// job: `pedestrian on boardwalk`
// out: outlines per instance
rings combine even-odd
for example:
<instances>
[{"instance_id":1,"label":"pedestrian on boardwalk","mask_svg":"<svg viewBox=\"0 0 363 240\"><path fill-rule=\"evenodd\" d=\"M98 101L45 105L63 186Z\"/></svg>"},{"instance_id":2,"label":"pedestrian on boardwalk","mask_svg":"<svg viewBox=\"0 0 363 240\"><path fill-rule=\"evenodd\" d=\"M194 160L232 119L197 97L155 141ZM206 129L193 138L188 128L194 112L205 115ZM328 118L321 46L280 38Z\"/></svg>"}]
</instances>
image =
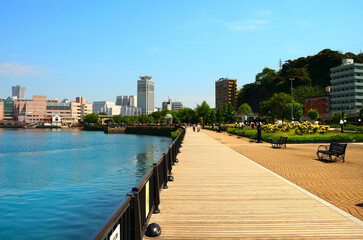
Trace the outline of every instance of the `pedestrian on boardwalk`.
<instances>
[{"instance_id":1,"label":"pedestrian on boardwalk","mask_svg":"<svg viewBox=\"0 0 363 240\"><path fill-rule=\"evenodd\" d=\"M197 132L200 132L200 124L198 124L197 127Z\"/></svg>"},{"instance_id":2,"label":"pedestrian on boardwalk","mask_svg":"<svg viewBox=\"0 0 363 240\"><path fill-rule=\"evenodd\" d=\"M193 131L195 132L196 125L194 123L193 126Z\"/></svg>"}]
</instances>

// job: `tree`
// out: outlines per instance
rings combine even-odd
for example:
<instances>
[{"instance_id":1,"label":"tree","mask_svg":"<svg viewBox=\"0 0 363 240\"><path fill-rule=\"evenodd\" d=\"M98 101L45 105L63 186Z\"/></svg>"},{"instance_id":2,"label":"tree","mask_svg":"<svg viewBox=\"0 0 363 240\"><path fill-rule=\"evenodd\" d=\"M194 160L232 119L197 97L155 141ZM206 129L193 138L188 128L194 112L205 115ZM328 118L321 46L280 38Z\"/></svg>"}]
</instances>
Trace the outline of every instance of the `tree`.
<instances>
[{"instance_id":1,"label":"tree","mask_svg":"<svg viewBox=\"0 0 363 240\"><path fill-rule=\"evenodd\" d=\"M342 113L334 113L332 114L332 118L333 122L338 123L341 121L339 120L344 120L346 119L346 115L343 111Z\"/></svg>"},{"instance_id":2,"label":"tree","mask_svg":"<svg viewBox=\"0 0 363 240\"><path fill-rule=\"evenodd\" d=\"M303 105L294 101L293 104L293 119L291 119L291 103L286 104L283 108L283 114L284 118L285 118L291 121L296 120L296 121L300 121L301 117L303 113Z\"/></svg>"},{"instance_id":3,"label":"tree","mask_svg":"<svg viewBox=\"0 0 363 240\"><path fill-rule=\"evenodd\" d=\"M252 110L250 106L246 103L243 104L238 108L237 113L240 114L248 115L248 114L252 113Z\"/></svg>"},{"instance_id":4,"label":"tree","mask_svg":"<svg viewBox=\"0 0 363 240\"><path fill-rule=\"evenodd\" d=\"M304 104L304 98L311 97L320 96L325 94L325 92L323 88L319 86L311 86L303 85L298 87L293 90L294 101Z\"/></svg>"},{"instance_id":5,"label":"tree","mask_svg":"<svg viewBox=\"0 0 363 240\"><path fill-rule=\"evenodd\" d=\"M291 100L291 99L289 95L285 93L281 92L282 93L274 94L269 100L261 102L261 106L263 106L264 107L260 109L262 110L263 109L265 114L267 113L264 111L269 111L270 113L268 114L274 118L281 119L283 120L284 119L284 115L282 110L286 104L287 105ZM268 109L266 108L268 105ZM290 107L291 109L291 104Z\"/></svg>"},{"instance_id":6,"label":"tree","mask_svg":"<svg viewBox=\"0 0 363 240\"><path fill-rule=\"evenodd\" d=\"M99 115L108 115L104 112L100 112L100 113L97 114Z\"/></svg>"},{"instance_id":7,"label":"tree","mask_svg":"<svg viewBox=\"0 0 363 240\"><path fill-rule=\"evenodd\" d=\"M87 114L83 117L83 121L87 122L88 123L98 123L99 120L98 115L97 113L89 113L91 114Z\"/></svg>"},{"instance_id":8,"label":"tree","mask_svg":"<svg viewBox=\"0 0 363 240\"><path fill-rule=\"evenodd\" d=\"M208 105L206 101L203 101L201 105L197 105L197 106L196 110L195 110L198 115L199 118L203 118L203 122L206 122L207 119L206 119L209 114L211 110L210 106Z\"/></svg>"},{"instance_id":9,"label":"tree","mask_svg":"<svg viewBox=\"0 0 363 240\"><path fill-rule=\"evenodd\" d=\"M208 116L208 123L212 123L216 122L216 113L214 109L211 109L210 114Z\"/></svg>"},{"instance_id":10,"label":"tree","mask_svg":"<svg viewBox=\"0 0 363 240\"><path fill-rule=\"evenodd\" d=\"M218 109L216 112L216 121L220 124L224 122L225 120L224 121L224 116L221 109Z\"/></svg>"},{"instance_id":11,"label":"tree","mask_svg":"<svg viewBox=\"0 0 363 240\"><path fill-rule=\"evenodd\" d=\"M314 121L318 119L319 117L319 111L316 109L312 110L314 109L312 109L308 111L308 115L311 120Z\"/></svg>"},{"instance_id":12,"label":"tree","mask_svg":"<svg viewBox=\"0 0 363 240\"><path fill-rule=\"evenodd\" d=\"M359 116L362 121L363 115L363 109L362 107L359 111Z\"/></svg>"}]
</instances>

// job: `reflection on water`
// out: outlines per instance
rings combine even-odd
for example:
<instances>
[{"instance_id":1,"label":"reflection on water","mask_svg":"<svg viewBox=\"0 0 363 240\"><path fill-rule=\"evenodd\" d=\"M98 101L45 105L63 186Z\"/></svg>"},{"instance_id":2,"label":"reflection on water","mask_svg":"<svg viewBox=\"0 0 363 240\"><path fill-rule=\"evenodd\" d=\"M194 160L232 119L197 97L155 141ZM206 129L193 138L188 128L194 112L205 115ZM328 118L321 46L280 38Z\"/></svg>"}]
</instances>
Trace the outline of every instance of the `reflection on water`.
<instances>
[{"instance_id":1,"label":"reflection on water","mask_svg":"<svg viewBox=\"0 0 363 240\"><path fill-rule=\"evenodd\" d=\"M14 130L0 130L0 239L21 239L23 235L30 239L75 239L86 239L95 231L108 215L147 171L154 161L158 160L171 142L168 138L136 135L108 135L101 132L30 130Z\"/></svg>"}]
</instances>

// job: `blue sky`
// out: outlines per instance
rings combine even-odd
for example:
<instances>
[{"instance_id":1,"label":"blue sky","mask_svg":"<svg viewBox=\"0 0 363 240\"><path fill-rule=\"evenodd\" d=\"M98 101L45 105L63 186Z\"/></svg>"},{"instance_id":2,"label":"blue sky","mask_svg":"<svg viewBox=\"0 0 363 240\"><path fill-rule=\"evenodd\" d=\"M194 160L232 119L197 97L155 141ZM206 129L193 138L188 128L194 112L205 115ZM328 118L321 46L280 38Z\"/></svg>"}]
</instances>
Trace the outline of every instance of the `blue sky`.
<instances>
[{"instance_id":1,"label":"blue sky","mask_svg":"<svg viewBox=\"0 0 363 240\"><path fill-rule=\"evenodd\" d=\"M363 22L362 17L363 1L358 0L336 1L208 1L80 1L15 0L11 1L2 0L0 4L0 99L11 95L11 86L19 84L26 86L26 96L45 95L50 99L73 99L78 96L84 96L90 101L115 101L117 95L136 95L138 75L151 75L155 83L155 102L157 107L169 97L193 108L205 100L214 108L214 82L222 77L237 78L238 89L244 84L253 82L256 74L266 67L277 70L280 57L284 61L304 56L313 55L326 48L358 54L363 48Z\"/></svg>"}]
</instances>

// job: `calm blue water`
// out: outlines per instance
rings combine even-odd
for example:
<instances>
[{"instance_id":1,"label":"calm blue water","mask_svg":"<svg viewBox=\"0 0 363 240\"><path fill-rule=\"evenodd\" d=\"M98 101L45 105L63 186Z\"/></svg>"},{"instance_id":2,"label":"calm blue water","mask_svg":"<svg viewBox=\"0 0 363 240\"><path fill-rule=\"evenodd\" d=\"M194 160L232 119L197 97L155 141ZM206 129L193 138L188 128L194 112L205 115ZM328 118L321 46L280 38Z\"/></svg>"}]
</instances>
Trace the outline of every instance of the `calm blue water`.
<instances>
[{"instance_id":1,"label":"calm blue water","mask_svg":"<svg viewBox=\"0 0 363 240\"><path fill-rule=\"evenodd\" d=\"M161 155L171 143L170 139L163 137L120 134L108 135L101 132L29 130L8 130L0 129L0 239L88 239L131 189L142 178L153 162L159 159Z\"/></svg>"}]
</instances>

